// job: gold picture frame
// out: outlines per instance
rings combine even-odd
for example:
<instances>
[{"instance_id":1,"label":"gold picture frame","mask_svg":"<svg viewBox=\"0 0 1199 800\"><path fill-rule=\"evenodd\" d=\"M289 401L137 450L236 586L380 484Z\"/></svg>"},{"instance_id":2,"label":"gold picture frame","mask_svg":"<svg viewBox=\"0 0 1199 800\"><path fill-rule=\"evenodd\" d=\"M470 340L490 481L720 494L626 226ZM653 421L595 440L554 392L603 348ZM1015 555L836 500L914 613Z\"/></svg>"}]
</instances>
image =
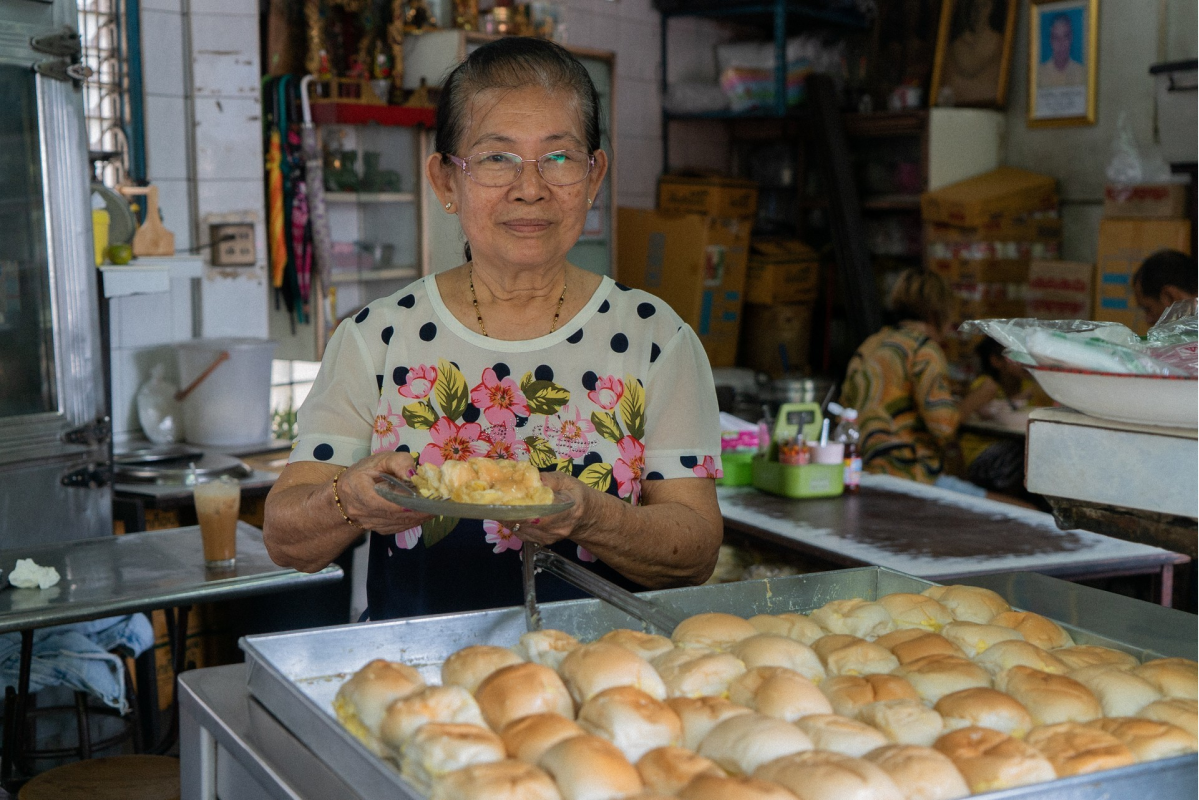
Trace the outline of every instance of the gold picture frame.
<instances>
[{"instance_id":1,"label":"gold picture frame","mask_svg":"<svg viewBox=\"0 0 1199 800\"><path fill-rule=\"evenodd\" d=\"M1095 124L1097 99L1099 0L1030 0L1029 21L1029 74L1028 127L1061 127Z\"/></svg>"},{"instance_id":2,"label":"gold picture frame","mask_svg":"<svg viewBox=\"0 0 1199 800\"><path fill-rule=\"evenodd\" d=\"M942 0L941 11L930 90L930 105L1001 108L1006 105L1017 16L1020 0Z\"/></svg>"}]
</instances>

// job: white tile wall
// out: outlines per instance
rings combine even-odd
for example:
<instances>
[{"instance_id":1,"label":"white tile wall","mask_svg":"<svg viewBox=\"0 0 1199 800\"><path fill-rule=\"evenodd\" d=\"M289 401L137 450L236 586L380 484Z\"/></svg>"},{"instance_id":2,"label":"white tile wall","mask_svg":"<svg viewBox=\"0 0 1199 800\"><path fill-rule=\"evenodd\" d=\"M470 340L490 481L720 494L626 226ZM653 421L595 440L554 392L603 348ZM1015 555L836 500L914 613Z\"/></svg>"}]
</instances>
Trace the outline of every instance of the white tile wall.
<instances>
[{"instance_id":1,"label":"white tile wall","mask_svg":"<svg viewBox=\"0 0 1199 800\"><path fill-rule=\"evenodd\" d=\"M151 181L156 182L166 179L175 180L186 180L190 173L186 140L186 126L185 107L188 100L181 96L147 95L144 99L145 126L147 131L146 142L146 154L147 176Z\"/></svg>"},{"instance_id":2,"label":"white tile wall","mask_svg":"<svg viewBox=\"0 0 1199 800\"><path fill-rule=\"evenodd\" d=\"M194 98L195 118L196 178L201 181L212 179L241 179L254 178L260 181L263 168L263 157L261 143L261 105L258 98L198 96Z\"/></svg>"},{"instance_id":3,"label":"white tile wall","mask_svg":"<svg viewBox=\"0 0 1199 800\"><path fill-rule=\"evenodd\" d=\"M177 6L173 11L150 10L144 2L141 17L143 72L143 87L146 95L162 95L180 97L185 95L184 65L180 55L183 45L182 19Z\"/></svg>"},{"instance_id":4,"label":"white tile wall","mask_svg":"<svg viewBox=\"0 0 1199 800\"><path fill-rule=\"evenodd\" d=\"M235 14L193 13L191 17L193 88L197 96L213 95L237 97L258 98L260 91L258 21L255 14L239 13Z\"/></svg>"},{"instance_id":5,"label":"white tile wall","mask_svg":"<svg viewBox=\"0 0 1199 800\"><path fill-rule=\"evenodd\" d=\"M190 194L190 182L186 179L169 179L161 178L151 168L148 177L159 188L159 204L164 226L175 234L175 249L186 251L192 247L192 212ZM148 134L146 139L152 138Z\"/></svg>"}]
</instances>

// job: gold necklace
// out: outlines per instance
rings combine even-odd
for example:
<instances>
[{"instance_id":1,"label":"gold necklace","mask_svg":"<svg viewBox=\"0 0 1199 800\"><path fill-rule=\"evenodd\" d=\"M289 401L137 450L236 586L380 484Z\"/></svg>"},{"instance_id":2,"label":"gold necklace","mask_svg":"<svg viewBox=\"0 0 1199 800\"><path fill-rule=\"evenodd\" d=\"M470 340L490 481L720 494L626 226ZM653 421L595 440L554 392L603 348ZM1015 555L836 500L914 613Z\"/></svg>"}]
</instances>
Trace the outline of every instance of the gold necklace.
<instances>
[{"instance_id":1,"label":"gold necklace","mask_svg":"<svg viewBox=\"0 0 1199 800\"><path fill-rule=\"evenodd\" d=\"M468 279L470 292L474 309L476 313L476 318L483 336L490 338L482 318L475 288L473 282L473 266L468 268ZM567 289L567 283L564 274L564 283L562 292L558 300L552 324L549 333L553 333L557 328Z\"/></svg>"}]
</instances>

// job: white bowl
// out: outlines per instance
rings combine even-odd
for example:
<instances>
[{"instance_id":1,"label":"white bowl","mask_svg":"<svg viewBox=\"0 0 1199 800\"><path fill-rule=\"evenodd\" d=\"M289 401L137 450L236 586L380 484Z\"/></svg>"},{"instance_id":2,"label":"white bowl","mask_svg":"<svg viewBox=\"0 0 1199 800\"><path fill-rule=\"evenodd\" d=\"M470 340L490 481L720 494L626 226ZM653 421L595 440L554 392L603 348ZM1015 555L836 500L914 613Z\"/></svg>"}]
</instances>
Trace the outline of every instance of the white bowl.
<instances>
[{"instance_id":1,"label":"white bowl","mask_svg":"<svg viewBox=\"0 0 1199 800\"><path fill-rule=\"evenodd\" d=\"M1048 395L1062 405L1096 417L1124 422L1195 429L1199 424L1199 380L1193 378L1114 374L1050 367L1028 366L1029 371Z\"/></svg>"}]
</instances>

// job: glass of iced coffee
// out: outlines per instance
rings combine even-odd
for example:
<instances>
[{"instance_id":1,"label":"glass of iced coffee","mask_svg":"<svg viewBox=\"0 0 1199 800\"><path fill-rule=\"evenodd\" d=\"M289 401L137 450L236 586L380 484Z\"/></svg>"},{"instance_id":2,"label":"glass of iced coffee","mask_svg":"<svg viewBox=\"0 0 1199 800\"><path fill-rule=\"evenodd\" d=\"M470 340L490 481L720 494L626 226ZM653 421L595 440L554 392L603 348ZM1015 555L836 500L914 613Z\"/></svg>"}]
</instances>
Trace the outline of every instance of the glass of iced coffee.
<instances>
[{"instance_id":1,"label":"glass of iced coffee","mask_svg":"<svg viewBox=\"0 0 1199 800\"><path fill-rule=\"evenodd\" d=\"M229 476L221 476L214 480L194 485L194 501L201 532L205 564L208 569L223 570L234 568L236 553L236 530L240 507L240 483Z\"/></svg>"}]
</instances>

